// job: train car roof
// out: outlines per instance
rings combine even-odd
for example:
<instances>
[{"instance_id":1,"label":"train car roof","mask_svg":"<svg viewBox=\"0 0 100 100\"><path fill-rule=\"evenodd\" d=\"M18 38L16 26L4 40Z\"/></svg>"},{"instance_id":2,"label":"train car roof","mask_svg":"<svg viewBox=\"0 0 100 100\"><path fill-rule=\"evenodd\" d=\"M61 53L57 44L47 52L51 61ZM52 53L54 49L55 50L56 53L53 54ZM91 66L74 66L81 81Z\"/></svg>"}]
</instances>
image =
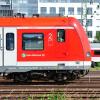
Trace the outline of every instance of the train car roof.
<instances>
[{"instance_id":1,"label":"train car roof","mask_svg":"<svg viewBox=\"0 0 100 100\"><path fill-rule=\"evenodd\" d=\"M6 18L0 18L0 27L4 27L2 26L6 27L7 25L7 27L14 26L12 27L17 26L64 26L68 25L68 17L39 17L25 18L27 17L23 18L16 18L18 17L12 18L8 18L4 17Z\"/></svg>"}]
</instances>

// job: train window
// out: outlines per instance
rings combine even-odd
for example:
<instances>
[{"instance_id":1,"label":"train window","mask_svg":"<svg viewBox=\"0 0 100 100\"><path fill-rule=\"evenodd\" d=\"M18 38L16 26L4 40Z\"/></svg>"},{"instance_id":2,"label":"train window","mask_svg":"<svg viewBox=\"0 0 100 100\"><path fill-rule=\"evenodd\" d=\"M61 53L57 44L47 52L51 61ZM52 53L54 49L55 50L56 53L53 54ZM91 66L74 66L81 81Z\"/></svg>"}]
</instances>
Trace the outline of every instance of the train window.
<instances>
[{"instance_id":1,"label":"train window","mask_svg":"<svg viewBox=\"0 0 100 100\"><path fill-rule=\"evenodd\" d=\"M44 35L41 33L23 33L22 40L22 46L23 50L43 50L44 44Z\"/></svg>"},{"instance_id":2,"label":"train window","mask_svg":"<svg viewBox=\"0 0 100 100\"><path fill-rule=\"evenodd\" d=\"M14 50L14 33L7 33L6 36L6 50Z\"/></svg>"},{"instance_id":3,"label":"train window","mask_svg":"<svg viewBox=\"0 0 100 100\"><path fill-rule=\"evenodd\" d=\"M63 29L58 29L57 32L57 38L58 42L65 42L65 30Z\"/></svg>"},{"instance_id":4,"label":"train window","mask_svg":"<svg viewBox=\"0 0 100 100\"><path fill-rule=\"evenodd\" d=\"M100 55L100 50L94 50L94 54L96 55Z\"/></svg>"}]
</instances>

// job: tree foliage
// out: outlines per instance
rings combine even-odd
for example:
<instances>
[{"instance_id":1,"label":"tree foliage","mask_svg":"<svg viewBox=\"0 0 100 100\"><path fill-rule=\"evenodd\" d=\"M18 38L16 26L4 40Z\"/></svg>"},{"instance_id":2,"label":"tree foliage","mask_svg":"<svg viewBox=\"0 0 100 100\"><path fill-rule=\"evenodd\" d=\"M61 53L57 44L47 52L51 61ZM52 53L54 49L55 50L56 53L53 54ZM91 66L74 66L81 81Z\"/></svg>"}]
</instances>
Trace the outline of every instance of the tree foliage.
<instances>
[{"instance_id":1,"label":"tree foliage","mask_svg":"<svg viewBox=\"0 0 100 100\"><path fill-rule=\"evenodd\" d=\"M100 41L100 31L97 31L96 34L96 38L99 43Z\"/></svg>"}]
</instances>

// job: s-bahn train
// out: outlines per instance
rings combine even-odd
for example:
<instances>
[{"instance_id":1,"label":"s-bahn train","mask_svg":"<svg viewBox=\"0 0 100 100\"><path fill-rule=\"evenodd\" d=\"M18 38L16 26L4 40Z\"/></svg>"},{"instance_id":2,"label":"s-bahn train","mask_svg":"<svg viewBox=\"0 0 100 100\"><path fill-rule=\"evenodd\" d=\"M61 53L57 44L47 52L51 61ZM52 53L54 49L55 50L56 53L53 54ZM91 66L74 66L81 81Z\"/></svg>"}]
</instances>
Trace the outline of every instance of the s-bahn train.
<instances>
[{"instance_id":1,"label":"s-bahn train","mask_svg":"<svg viewBox=\"0 0 100 100\"><path fill-rule=\"evenodd\" d=\"M27 18L23 17L19 18L18 17L10 18L0 18L0 73L5 77L12 79L14 79L14 81L24 82L31 81L32 79L44 77L55 80L56 81L62 81L71 79L75 78L81 74L83 74L82 75L88 71L91 65L91 56L90 52L91 52L89 43L85 32L82 26L78 20L72 17L61 17L57 16L59 17L35 17Z\"/></svg>"}]
</instances>

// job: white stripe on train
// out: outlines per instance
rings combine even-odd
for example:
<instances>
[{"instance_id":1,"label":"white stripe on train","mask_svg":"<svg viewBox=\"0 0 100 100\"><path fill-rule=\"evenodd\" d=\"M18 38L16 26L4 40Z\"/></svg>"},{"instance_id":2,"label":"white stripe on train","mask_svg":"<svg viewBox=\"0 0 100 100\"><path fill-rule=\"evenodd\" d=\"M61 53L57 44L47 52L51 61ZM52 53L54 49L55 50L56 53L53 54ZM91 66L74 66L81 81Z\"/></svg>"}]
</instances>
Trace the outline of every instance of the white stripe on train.
<instances>
[{"instance_id":1,"label":"white stripe on train","mask_svg":"<svg viewBox=\"0 0 100 100\"><path fill-rule=\"evenodd\" d=\"M23 61L25 62L17 62L17 66L58 66L58 64L65 64L65 66L91 66L91 61L37 61L29 62Z\"/></svg>"},{"instance_id":2,"label":"white stripe on train","mask_svg":"<svg viewBox=\"0 0 100 100\"><path fill-rule=\"evenodd\" d=\"M44 27L40 26L36 27L37 26L33 27L29 26L31 27L17 27L17 29L74 29L74 27L69 26L65 27L67 26L58 26L60 27L57 26L53 26L55 27L51 26L42 26Z\"/></svg>"}]
</instances>

